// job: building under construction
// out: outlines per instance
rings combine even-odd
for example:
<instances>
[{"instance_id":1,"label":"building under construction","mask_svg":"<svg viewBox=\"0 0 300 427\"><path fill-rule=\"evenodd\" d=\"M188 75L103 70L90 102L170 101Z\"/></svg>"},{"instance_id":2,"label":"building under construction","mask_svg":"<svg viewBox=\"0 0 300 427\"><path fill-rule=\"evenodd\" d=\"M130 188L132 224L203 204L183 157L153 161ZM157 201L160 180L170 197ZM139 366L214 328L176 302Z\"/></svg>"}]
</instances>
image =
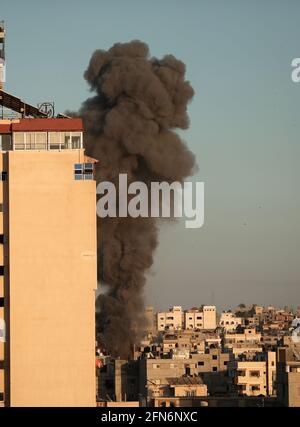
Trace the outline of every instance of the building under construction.
<instances>
[{"instance_id":1,"label":"building under construction","mask_svg":"<svg viewBox=\"0 0 300 427\"><path fill-rule=\"evenodd\" d=\"M96 184L93 178L94 160L85 156L83 145L83 126L81 118L49 117L49 109L35 107L4 91L5 75L5 27L0 23L0 58L1 62L0 105L3 110L0 126L0 318L5 320L0 322L0 406L95 406L95 290L97 285L96 258Z\"/></svg>"}]
</instances>

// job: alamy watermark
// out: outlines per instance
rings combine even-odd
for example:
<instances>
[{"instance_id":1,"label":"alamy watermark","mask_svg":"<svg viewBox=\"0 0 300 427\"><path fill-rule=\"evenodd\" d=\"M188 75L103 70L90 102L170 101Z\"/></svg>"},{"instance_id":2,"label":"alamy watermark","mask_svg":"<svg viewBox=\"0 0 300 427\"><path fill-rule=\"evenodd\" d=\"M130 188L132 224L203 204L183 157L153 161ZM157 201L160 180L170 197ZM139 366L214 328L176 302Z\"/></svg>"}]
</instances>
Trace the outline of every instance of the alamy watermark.
<instances>
[{"instance_id":1,"label":"alamy watermark","mask_svg":"<svg viewBox=\"0 0 300 427\"><path fill-rule=\"evenodd\" d=\"M97 215L102 218L109 217L113 218L118 217L130 217L135 218L139 217L164 218L185 218L185 228L201 228L204 223L204 182L174 182L170 183L166 182L152 182L148 187L144 182L138 181L131 182L128 186L127 174L120 174L119 177L118 187L113 183L105 180L97 185L97 193L100 197L97 203Z\"/></svg>"},{"instance_id":2,"label":"alamy watermark","mask_svg":"<svg viewBox=\"0 0 300 427\"><path fill-rule=\"evenodd\" d=\"M5 83L6 81L6 67L4 59L0 58L0 83Z\"/></svg>"},{"instance_id":3,"label":"alamy watermark","mask_svg":"<svg viewBox=\"0 0 300 427\"><path fill-rule=\"evenodd\" d=\"M5 320L1 318L0 319L0 342L5 342L6 338L6 331Z\"/></svg>"},{"instance_id":4,"label":"alamy watermark","mask_svg":"<svg viewBox=\"0 0 300 427\"><path fill-rule=\"evenodd\" d=\"M291 334L293 342L298 343L300 342L300 318L296 318L292 321L292 325L291 325L293 329Z\"/></svg>"},{"instance_id":5,"label":"alamy watermark","mask_svg":"<svg viewBox=\"0 0 300 427\"><path fill-rule=\"evenodd\" d=\"M293 68L291 75L291 78L294 83L299 83L300 81L300 58L294 58L291 63L291 67Z\"/></svg>"}]
</instances>

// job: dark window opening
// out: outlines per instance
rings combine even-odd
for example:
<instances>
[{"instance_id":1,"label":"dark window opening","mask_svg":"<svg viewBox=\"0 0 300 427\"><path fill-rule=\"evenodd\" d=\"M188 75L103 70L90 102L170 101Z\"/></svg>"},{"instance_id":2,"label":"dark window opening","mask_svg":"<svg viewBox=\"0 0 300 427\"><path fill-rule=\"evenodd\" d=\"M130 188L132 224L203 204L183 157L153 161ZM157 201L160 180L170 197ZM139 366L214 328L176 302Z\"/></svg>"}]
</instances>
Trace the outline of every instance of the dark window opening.
<instances>
[{"instance_id":1,"label":"dark window opening","mask_svg":"<svg viewBox=\"0 0 300 427\"><path fill-rule=\"evenodd\" d=\"M219 369L217 367L213 367L212 371L213 369L213 372L215 372Z\"/></svg>"},{"instance_id":2,"label":"dark window opening","mask_svg":"<svg viewBox=\"0 0 300 427\"><path fill-rule=\"evenodd\" d=\"M0 266L0 276L4 276L4 266Z\"/></svg>"},{"instance_id":3,"label":"dark window opening","mask_svg":"<svg viewBox=\"0 0 300 427\"><path fill-rule=\"evenodd\" d=\"M91 163L78 164L80 163L74 165L74 174L75 180L93 180L93 164Z\"/></svg>"},{"instance_id":4,"label":"dark window opening","mask_svg":"<svg viewBox=\"0 0 300 427\"><path fill-rule=\"evenodd\" d=\"M7 172L1 172L1 179L2 181L6 181L7 179Z\"/></svg>"},{"instance_id":5,"label":"dark window opening","mask_svg":"<svg viewBox=\"0 0 300 427\"><path fill-rule=\"evenodd\" d=\"M105 380L105 387L109 389L112 389L114 386L114 381L110 379L106 379L108 380Z\"/></svg>"},{"instance_id":6,"label":"dark window opening","mask_svg":"<svg viewBox=\"0 0 300 427\"><path fill-rule=\"evenodd\" d=\"M0 234L0 244L4 244L4 234Z\"/></svg>"},{"instance_id":7,"label":"dark window opening","mask_svg":"<svg viewBox=\"0 0 300 427\"><path fill-rule=\"evenodd\" d=\"M4 307L4 297L0 297L0 307Z\"/></svg>"}]
</instances>

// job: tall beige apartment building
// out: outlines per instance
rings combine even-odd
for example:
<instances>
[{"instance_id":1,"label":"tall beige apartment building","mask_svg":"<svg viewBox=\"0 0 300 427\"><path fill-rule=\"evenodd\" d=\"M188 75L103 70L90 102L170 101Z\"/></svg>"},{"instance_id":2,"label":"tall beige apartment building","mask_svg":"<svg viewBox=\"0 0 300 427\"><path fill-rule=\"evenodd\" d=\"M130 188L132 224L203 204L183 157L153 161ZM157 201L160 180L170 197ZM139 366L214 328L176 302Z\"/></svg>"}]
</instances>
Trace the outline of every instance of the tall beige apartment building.
<instances>
[{"instance_id":1,"label":"tall beige apartment building","mask_svg":"<svg viewBox=\"0 0 300 427\"><path fill-rule=\"evenodd\" d=\"M93 178L94 160L86 157L82 145L82 119L57 118L53 119L26 119L0 120L0 311L0 317L5 320L5 327L0 328L0 406L95 406L95 291L97 284L96 259L96 184Z\"/></svg>"}]
</instances>

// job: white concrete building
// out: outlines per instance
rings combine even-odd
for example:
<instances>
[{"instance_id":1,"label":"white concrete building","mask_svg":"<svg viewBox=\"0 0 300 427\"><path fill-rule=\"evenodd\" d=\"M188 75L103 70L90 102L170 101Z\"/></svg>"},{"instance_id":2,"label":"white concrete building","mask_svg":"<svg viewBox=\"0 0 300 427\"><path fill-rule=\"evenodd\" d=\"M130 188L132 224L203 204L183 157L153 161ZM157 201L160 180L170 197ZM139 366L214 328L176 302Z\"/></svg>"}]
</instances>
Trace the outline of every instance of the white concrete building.
<instances>
[{"instance_id":1,"label":"white concrete building","mask_svg":"<svg viewBox=\"0 0 300 427\"><path fill-rule=\"evenodd\" d=\"M242 318L238 317L236 317L234 313L225 311L223 312L222 312L219 323L219 326L225 329L226 333L228 331L233 331L240 325L242 325Z\"/></svg>"},{"instance_id":2,"label":"white concrete building","mask_svg":"<svg viewBox=\"0 0 300 427\"><path fill-rule=\"evenodd\" d=\"M174 307L167 312L161 312L157 313L157 330L159 331L172 330L178 330L183 328L183 314L182 307L180 306L172 306Z\"/></svg>"},{"instance_id":3,"label":"white concrete building","mask_svg":"<svg viewBox=\"0 0 300 427\"><path fill-rule=\"evenodd\" d=\"M216 329L216 306L203 306L203 309L197 309L195 308L185 311L184 316L184 328L192 330L200 329L207 330L212 330Z\"/></svg>"}]
</instances>

